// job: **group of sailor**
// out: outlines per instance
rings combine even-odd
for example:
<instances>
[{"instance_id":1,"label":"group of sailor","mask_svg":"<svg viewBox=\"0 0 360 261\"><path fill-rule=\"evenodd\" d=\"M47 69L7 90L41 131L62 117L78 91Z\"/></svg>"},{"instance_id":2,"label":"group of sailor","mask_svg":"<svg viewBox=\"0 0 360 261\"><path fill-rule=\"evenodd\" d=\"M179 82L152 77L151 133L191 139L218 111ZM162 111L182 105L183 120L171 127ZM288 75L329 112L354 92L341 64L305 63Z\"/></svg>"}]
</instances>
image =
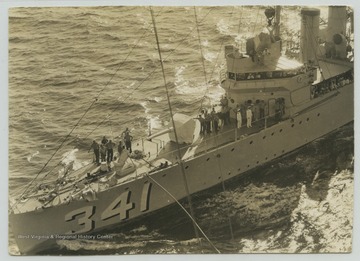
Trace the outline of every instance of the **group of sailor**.
<instances>
[{"instance_id":1,"label":"group of sailor","mask_svg":"<svg viewBox=\"0 0 360 261\"><path fill-rule=\"evenodd\" d=\"M309 65L305 65L301 67L293 70L275 71L258 72L240 73L236 73L236 80L238 81L247 80L262 79L283 78L292 77L301 74L305 73L308 69ZM235 73L233 73L229 72L229 78L235 80Z\"/></svg>"},{"instance_id":2,"label":"group of sailor","mask_svg":"<svg viewBox=\"0 0 360 261\"><path fill-rule=\"evenodd\" d=\"M92 149L94 153L96 164L100 164L100 160L102 162L107 162L109 163L115 159L114 156L114 149L116 145L112 140L108 140L104 135L100 143L100 144L95 140L93 140L93 142L88 152ZM122 134L122 140L120 140L117 146L117 150L120 156L124 148L130 153L132 153L131 143L132 143L133 138L130 134L130 131L127 127L126 129ZM125 146L124 145L125 142Z\"/></svg>"},{"instance_id":3,"label":"group of sailor","mask_svg":"<svg viewBox=\"0 0 360 261\"><path fill-rule=\"evenodd\" d=\"M200 134L205 135L214 132L216 135L220 129L225 125L231 124L230 118L230 114L232 110L228 104L228 100L226 96L222 96L220 102L221 108L220 112L216 112L214 106L209 113L209 110L205 108L201 109L201 113L197 119L200 121L201 126L200 130ZM266 104L264 100L257 99L254 104L252 100L249 100L241 104L238 104L233 111L236 115L236 122L237 128L241 128L246 121L247 128L252 128L252 122L260 120L265 118L265 110ZM283 98L279 98L279 101L277 100L275 105L280 118L284 113L284 109L285 107Z\"/></svg>"},{"instance_id":4,"label":"group of sailor","mask_svg":"<svg viewBox=\"0 0 360 261\"><path fill-rule=\"evenodd\" d=\"M338 89L353 82L353 71L349 71L334 77L330 78L312 86L311 95L311 99L316 98L322 95L327 93Z\"/></svg>"},{"instance_id":5,"label":"group of sailor","mask_svg":"<svg viewBox=\"0 0 360 261\"><path fill-rule=\"evenodd\" d=\"M252 100L249 100L241 104L238 104L235 110L236 114L237 126L237 128L241 128L243 124L243 119L246 119L246 124L247 128L251 128L252 126L252 122L255 122L261 120L265 118L265 110L266 104L264 100L261 100L257 99L254 104Z\"/></svg>"}]
</instances>

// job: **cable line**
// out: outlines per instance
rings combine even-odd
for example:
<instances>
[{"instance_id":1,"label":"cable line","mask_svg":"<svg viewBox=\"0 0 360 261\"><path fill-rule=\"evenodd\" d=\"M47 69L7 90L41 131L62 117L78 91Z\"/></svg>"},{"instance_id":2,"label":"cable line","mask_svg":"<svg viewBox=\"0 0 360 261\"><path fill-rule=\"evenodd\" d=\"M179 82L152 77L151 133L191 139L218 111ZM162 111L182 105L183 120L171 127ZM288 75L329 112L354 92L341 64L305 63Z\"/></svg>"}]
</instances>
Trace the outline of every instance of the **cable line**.
<instances>
[{"instance_id":1,"label":"cable line","mask_svg":"<svg viewBox=\"0 0 360 261\"><path fill-rule=\"evenodd\" d=\"M169 93L167 86L166 78L162 57L161 52L155 20L152 8L150 6L150 12L151 14L154 31L157 47L160 61L163 78L169 110L170 115L173 127L173 130L176 142L179 161L184 182L185 188L190 209L191 216L192 216L194 220L194 212L192 207L192 203L185 171L181 157L180 147L179 145L177 133L171 104ZM195 220L193 223L195 234L201 244L199 237L198 231Z\"/></svg>"}]
</instances>

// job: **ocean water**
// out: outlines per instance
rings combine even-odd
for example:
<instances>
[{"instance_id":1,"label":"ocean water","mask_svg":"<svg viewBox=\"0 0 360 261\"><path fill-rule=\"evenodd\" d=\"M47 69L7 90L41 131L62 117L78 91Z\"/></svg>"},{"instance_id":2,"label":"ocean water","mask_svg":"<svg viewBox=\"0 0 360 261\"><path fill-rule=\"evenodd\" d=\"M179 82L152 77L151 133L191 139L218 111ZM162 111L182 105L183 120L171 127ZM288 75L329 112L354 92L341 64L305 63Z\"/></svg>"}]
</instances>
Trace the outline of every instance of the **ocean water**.
<instances>
[{"instance_id":1,"label":"ocean water","mask_svg":"<svg viewBox=\"0 0 360 261\"><path fill-rule=\"evenodd\" d=\"M168 108L149 9L145 7L120 6L116 7L86 7L14 8L9 10L9 192L10 200L20 194L35 176L37 180L54 179L65 165L72 164L78 168L92 160L92 155L87 152L93 139L99 140L104 135L114 140L128 126L135 138L147 136L150 127L153 132L169 124ZM344 252L351 251L353 191L353 157L354 143L353 124L349 124L319 140L313 142L292 154L260 167L228 184L225 191L216 187L193 197L195 214L200 226L222 253L255 253ZM215 104L223 93L218 80L220 71L223 67L224 46L235 42L241 50L245 48L244 39L262 31L266 24L263 7L196 7L207 81L204 76L193 7L155 7L154 11L173 110L190 115L196 114L201 105ZM108 254L185 253L212 253L213 249L204 241L200 244L194 236L191 223L177 206L171 206L160 218L151 217L131 225L127 230L112 231L112 239L96 240L58 241L59 249L52 253L64 255ZM296 40L300 26L299 7L284 7L282 21L283 38ZM19 254L14 240L10 234L8 251L12 254ZM321 8L321 16L326 20L327 8ZM61 148L54 154L61 143Z\"/></svg>"}]
</instances>

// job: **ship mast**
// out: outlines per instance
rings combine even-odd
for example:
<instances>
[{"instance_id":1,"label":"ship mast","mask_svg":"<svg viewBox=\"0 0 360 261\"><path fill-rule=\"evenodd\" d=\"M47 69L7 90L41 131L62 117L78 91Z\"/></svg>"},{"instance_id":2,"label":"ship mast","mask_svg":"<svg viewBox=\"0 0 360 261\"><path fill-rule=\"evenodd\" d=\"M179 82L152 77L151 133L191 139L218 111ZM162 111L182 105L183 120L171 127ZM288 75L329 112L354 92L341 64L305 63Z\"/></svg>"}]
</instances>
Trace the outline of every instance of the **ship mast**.
<instances>
[{"instance_id":1,"label":"ship mast","mask_svg":"<svg viewBox=\"0 0 360 261\"><path fill-rule=\"evenodd\" d=\"M275 36L280 37L280 19L281 5L280 7L279 5L275 7L275 17L274 28Z\"/></svg>"}]
</instances>

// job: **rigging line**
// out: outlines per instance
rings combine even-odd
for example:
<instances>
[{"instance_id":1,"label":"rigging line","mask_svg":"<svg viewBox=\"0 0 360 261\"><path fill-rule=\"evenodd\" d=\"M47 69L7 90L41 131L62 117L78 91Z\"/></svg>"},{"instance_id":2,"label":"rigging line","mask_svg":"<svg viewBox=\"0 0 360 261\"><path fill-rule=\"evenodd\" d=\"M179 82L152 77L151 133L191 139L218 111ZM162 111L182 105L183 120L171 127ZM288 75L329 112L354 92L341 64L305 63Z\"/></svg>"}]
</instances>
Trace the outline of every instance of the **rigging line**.
<instances>
[{"instance_id":1,"label":"rigging line","mask_svg":"<svg viewBox=\"0 0 360 261\"><path fill-rule=\"evenodd\" d=\"M258 10L255 22L252 34L254 35L255 34L256 26L258 22L259 13L260 11L260 7L258 7Z\"/></svg>"},{"instance_id":2,"label":"rigging line","mask_svg":"<svg viewBox=\"0 0 360 261\"><path fill-rule=\"evenodd\" d=\"M133 93L147 80L159 69L157 68L155 68L149 75L140 82L138 86L134 88L132 92L123 99L122 101L124 101L130 98ZM187 38L188 40L189 35L191 35L195 29L195 28L191 30L190 31L179 43L163 60L163 61L167 61L167 60L177 49ZM90 133L85 136L85 138L86 138L92 134L98 127L104 123L105 119L99 123ZM200 22L200 23L205 20L205 18L209 15L211 11L215 9L215 7L212 7L208 12L202 19ZM117 110L121 104L119 102L118 105L112 110L110 114Z\"/></svg>"},{"instance_id":3,"label":"rigging line","mask_svg":"<svg viewBox=\"0 0 360 261\"><path fill-rule=\"evenodd\" d=\"M221 43L215 62L212 70L210 76L209 80L210 82L215 71L216 66L219 59L220 54L225 40L225 39L223 36ZM200 110L199 108L200 111L203 106L203 103L209 90L208 85L207 88L201 100ZM235 7L233 7L229 20L230 21L232 17Z\"/></svg>"},{"instance_id":4,"label":"rigging line","mask_svg":"<svg viewBox=\"0 0 360 261\"><path fill-rule=\"evenodd\" d=\"M141 36L138 40L135 45L134 44L130 51L125 58L119 65L116 70L107 82L102 90L101 89L99 93L96 97L97 99L104 90L110 83L113 79L119 70L122 66L127 60L128 58L135 48L143 38L148 32L145 29L143 33ZM158 15L162 14L161 13L161 10L165 7L162 7L159 12ZM149 25L148 27L149 29L151 25ZM139 32L141 30L140 28Z\"/></svg>"},{"instance_id":5,"label":"rigging line","mask_svg":"<svg viewBox=\"0 0 360 261\"><path fill-rule=\"evenodd\" d=\"M218 53L217 58L216 56L215 64L209 78L210 80L210 82L215 71L216 65L219 59L220 54L223 47L225 41L225 37L223 37L221 43ZM233 15L235 7L233 7L229 20L230 22ZM240 23L239 25L239 32L240 30ZM240 19L241 21L241 16ZM242 16L242 13L241 14Z\"/></svg>"},{"instance_id":6,"label":"rigging line","mask_svg":"<svg viewBox=\"0 0 360 261\"><path fill-rule=\"evenodd\" d=\"M241 10L239 20L238 29L238 33L237 31L238 35L240 35L240 31L242 20L243 10L243 6L241 6ZM238 47L238 44L237 45Z\"/></svg>"},{"instance_id":7,"label":"rigging line","mask_svg":"<svg viewBox=\"0 0 360 261\"><path fill-rule=\"evenodd\" d=\"M153 178L148 174L146 173L145 175L152 181L157 185L171 197L182 209L192 221L196 226L197 228L205 238L218 254L222 254L207 236L205 233L194 219L192 216L178 200L164 187L160 184Z\"/></svg>"},{"instance_id":8,"label":"rigging line","mask_svg":"<svg viewBox=\"0 0 360 261\"><path fill-rule=\"evenodd\" d=\"M169 111L173 127L173 130L176 142L177 147L177 151L179 159L179 163L180 165L183 178L188 201L189 202L190 212L193 217L194 217L194 212L192 207L192 203L190 194L187 179L185 173L185 171L181 157L181 154L178 139L175 123L174 121L172 108L170 100L169 92L167 86L166 77L162 58L161 53L160 45L156 26L155 19L152 9L150 5L150 11L152 19L155 37L158 50L159 57L161 66L164 83L164 87L165 87ZM201 243L195 221L193 223L195 234L198 239L200 244L202 244Z\"/></svg>"},{"instance_id":9,"label":"rigging line","mask_svg":"<svg viewBox=\"0 0 360 261\"><path fill-rule=\"evenodd\" d=\"M235 63L235 59L236 59L234 56L231 69L233 71L235 83L233 83L235 87L237 77L237 73L235 73L234 67ZM258 11L256 21L254 27L253 34L254 36L255 29L257 22L260 9L260 7L258 7ZM240 28L242 16L243 12L241 12L241 15L239 21L238 30L238 34L240 34ZM255 56L256 53L255 50L254 51L255 53L253 55Z\"/></svg>"},{"instance_id":10,"label":"rigging line","mask_svg":"<svg viewBox=\"0 0 360 261\"><path fill-rule=\"evenodd\" d=\"M16 203L10 208L13 209L13 206L18 204L19 203L22 196L24 196L30 187L42 172L60 149L63 145L67 139L72 133L90 109L92 105L97 101L95 100L94 100L91 105L84 113L81 117L73 127L70 132L69 132L65 138L58 147L41 169L36 175L30 182L18 199Z\"/></svg>"},{"instance_id":11,"label":"rigging line","mask_svg":"<svg viewBox=\"0 0 360 261\"><path fill-rule=\"evenodd\" d=\"M15 204L19 204L18 203L23 195L24 196L30 187L46 167L60 149L64 145L65 141L69 138L72 133L76 128L87 113L97 101L100 95L110 83L118 71L124 63L125 63L129 56L144 36L147 31L144 31L144 32L125 58L119 65L115 72L111 77L109 81L107 82L103 88L98 94L95 99L91 102L90 106L86 109L84 113L73 127L70 132L66 135L64 139L55 151L37 174L33 179L28 185L20 196L18 200ZM161 8L158 15L160 14L162 9ZM46 174L45 177L47 176Z\"/></svg>"},{"instance_id":12,"label":"rigging line","mask_svg":"<svg viewBox=\"0 0 360 261\"><path fill-rule=\"evenodd\" d=\"M198 20L197 17L196 7L194 5L194 12L195 20L197 31L199 46L200 50L201 60L203 68L204 77L206 88L206 93L207 93L209 89L208 84L206 72L206 68L205 65L203 52L202 48L201 39L200 33ZM201 110L203 103L204 98L203 100L202 98L199 111Z\"/></svg>"},{"instance_id":13,"label":"rigging line","mask_svg":"<svg viewBox=\"0 0 360 261\"><path fill-rule=\"evenodd\" d=\"M219 157L217 157L217 162L220 174L221 180L222 188L225 193L226 190L225 184L224 182L223 173ZM229 226L230 233L231 235L231 239L234 240L234 237L232 223L228 212L227 215ZM219 146L217 137L219 136L216 133L214 138L216 146L216 151L219 151ZM237 140L237 136L235 136L236 138L235 143ZM237 126L234 127L237 128ZM236 134L236 129L235 132Z\"/></svg>"}]
</instances>

